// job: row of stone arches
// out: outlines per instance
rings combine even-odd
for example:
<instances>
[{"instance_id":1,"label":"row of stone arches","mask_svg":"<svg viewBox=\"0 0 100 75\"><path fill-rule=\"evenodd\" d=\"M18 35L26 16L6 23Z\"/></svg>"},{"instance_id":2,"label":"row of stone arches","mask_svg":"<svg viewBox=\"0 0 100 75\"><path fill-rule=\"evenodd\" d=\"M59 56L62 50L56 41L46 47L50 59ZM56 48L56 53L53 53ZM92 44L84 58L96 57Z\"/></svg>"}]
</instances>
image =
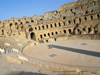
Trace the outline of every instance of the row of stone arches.
<instances>
[{"instance_id":1,"label":"row of stone arches","mask_svg":"<svg viewBox=\"0 0 100 75\"><path fill-rule=\"evenodd\" d=\"M29 32L32 32L33 30L45 30L45 29L54 28L54 27L61 27L61 26L65 26L66 25L66 21L63 21L63 22L58 22L58 23L50 24L50 25L42 25L42 26L39 26L34 28L31 28L29 29ZM13 30L17 29L18 30L19 28L22 28L20 29L21 30L23 29L23 26L22 27L20 27L20 25L19 26L17 22L15 22L15 27L14 27L14 24L13 23L11 23L9 25L12 32ZM97 15L97 18L100 18L100 14L96 14ZM68 23L71 24L72 21L68 20ZM79 18L79 22L81 22L82 21L81 18ZM84 17L85 20L88 20L86 16ZM73 22L76 23L76 20L74 19ZM93 21L93 16L90 16ZM14 28L16 28L14 29ZM22 22L21 22L22 23ZM79 30L78 30L79 31Z\"/></svg>"},{"instance_id":2,"label":"row of stone arches","mask_svg":"<svg viewBox=\"0 0 100 75\"><path fill-rule=\"evenodd\" d=\"M81 17L79 18L76 20L76 19L64 21L62 22L54 23L47 25L38 26L34 27L34 30L43 30L51 28L64 26L71 24L76 24L77 22L82 23L83 19ZM89 18L90 17L91 20L94 20L94 16L92 14L91 16L87 17L89 16L85 16L84 19L84 21L88 20ZM97 19L99 19L100 18L100 14L95 14L97 15Z\"/></svg>"},{"instance_id":3,"label":"row of stone arches","mask_svg":"<svg viewBox=\"0 0 100 75\"><path fill-rule=\"evenodd\" d=\"M85 26L80 28L76 28L74 31L74 34L96 34L98 31L98 25L93 26L91 25L87 27Z\"/></svg>"},{"instance_id":4,"label":"row of stone arches","mask_svg":"<svg viewBox=\"0 0 100 75\"><path fill-rule=\"evenodd\" d=\"M78 34L96 34L98 32L98 28L97 25L93 27L92 26L92 25L89 27L84 26L83 28L78 28L74 29L76 28L64 30L63 31L62 35L63 34L73 34L71 35ZM41 33L40 38L42 39L44 37L49 36L49 37L54 35L61 34L61 32L60 34L57 30L56 32L53 32L45 34L42 35Z\"/></svg>"},{"instance_id":5,"label":"row of stone arches","mask_svg":"<svg viewBox=\"0 0 100 75\"><path fill-rule=\"evenodd\" d=\"M70 29L67 30L65 29L61 31L56 31L48 33L40 34L40 38L39 36L38 40L39 38L42 39L46 37L48 38L52 37L56 37L58 35L67 34L69 34L67 33L72 34L72 30Z\"/></svg>"}]
</instances>

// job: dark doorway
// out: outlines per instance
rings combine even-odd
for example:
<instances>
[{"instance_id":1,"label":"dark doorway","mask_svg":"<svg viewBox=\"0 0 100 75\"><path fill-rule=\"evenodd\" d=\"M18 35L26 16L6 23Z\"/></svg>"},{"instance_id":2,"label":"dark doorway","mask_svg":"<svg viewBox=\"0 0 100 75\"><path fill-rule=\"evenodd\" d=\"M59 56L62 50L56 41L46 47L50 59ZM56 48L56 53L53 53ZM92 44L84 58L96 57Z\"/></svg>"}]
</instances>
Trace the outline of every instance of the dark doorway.
<instances>
[{"instance_id":1,"label":"dark doorway","mask_svg":"<svg viewBox=\"0 0 100 75\"><path fill-rule=\"evenodd\" d=\"M4 35L4 30L2 30L2 35Z\"/></svg>"},{"instance_id":2,"label":"dark doorway","mask_svg":"<svg viewBox=\"0 0 100 75\"><path fill-rule=\"evenodd\" d=\"M53 39L56 41L56 38Z\"/></svg>"},{"instance_id":3,"label":"dark doorway","mask_svg":"<svg viewBox=\"0 0 100 75\"><path fill-rule=\"evenodd\" d=\"M69 29L69 33L71 34L71 29Z\"/></svg>"},{"instance_id":4,"label":"dark doorway","mask_svg":"<svg viewBox=\"0 0 100 75\"><path fill-rule=\"evenodd\" d=\"M100 17L98 13L97 16L98 19Z\"/></svg>"},{"instance_id":5,"label":"dark doorway","mask_svg":"<svg viewBox=\"0 0 100 75\"><path fill-rule=\"evenodd\" d=\"M88 28L88 33L90 33L91 32L91 28Z\"/></svg>"},{"instance_id":6,"label":"dark doorway","mask_svg":"<svg viewBox=\"0 0 100 75\"><path fill-rule=\"evenodd\" d=\"M66 30L63 30L64 33L66 33Z\"/></svg>"},{"instance_id":7,"label":"dark doorway","mask_svg":"<svg viewBox=\"0 0 100 75\"><path fill-rule=\"evenodd\" d=\"M63 19L66 19L66 17L63 17Z\"/></svg>"},{"instance_id":8,"label":"dark doorway","mask_svg":"<svg viewBox=\"0 0 100 75\"><path fill-rule=\"evenodd\" d=\"M50 37L50 33L48 33L49 38Z\"/></svg>"},{"instance_id":9,"label":"dark doorway","mask_svg":"<svg viewBox=\"0 0 100 75\"><path fill-rule=\"evenodd\" d=\"M48 42L48 40L45 41Z\"/></svg>"},{"instance_id":10,"label":"dark doorway","mask_svg":"<svg viewBox=\"0 0 100 75\"><path fill-rule=\"evenodd\" d=\"M36 40L35 37L35 33L33 31L30 35L32 40Z\"/></svg>"}]
</instances>

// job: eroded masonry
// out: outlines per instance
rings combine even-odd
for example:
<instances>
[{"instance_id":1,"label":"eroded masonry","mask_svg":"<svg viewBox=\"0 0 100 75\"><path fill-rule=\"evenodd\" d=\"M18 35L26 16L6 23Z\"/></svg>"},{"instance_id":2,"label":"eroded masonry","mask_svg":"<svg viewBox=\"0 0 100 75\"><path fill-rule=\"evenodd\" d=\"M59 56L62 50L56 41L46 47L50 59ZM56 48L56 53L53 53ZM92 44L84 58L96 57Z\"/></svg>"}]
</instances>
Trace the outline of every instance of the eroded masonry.
<instances>
[{"instance_id":1,"label":"eroded masonry","mask_svg":"<svg viewBox=\"0 0 100 75\"><path fill-rule=\"evenodd\" d=\"M35 15L32 17L28 17L24 16L23 18L16 18L12 17L11 20L4 20L2 23L0 20L0 37L5 37L9 36L20 35L25 37L30 40L33 40L41 42L47 42L59 40L63 39L63 38L67 40L69 36L70 37L77 36L76 38L80 36L78 35L82 35L81 39L82 38L88 37L86 38L89 39L94 38L99 39L97 38L100 33L100 0L78 0L77 2L73 2L68 4L64 4L61 8L53 11L47 12L42 15L38 15L40 16ZM96 37L90 37L92 34ZM89 36L90 38L88 38Z\"/></svg>"}]
</instances>

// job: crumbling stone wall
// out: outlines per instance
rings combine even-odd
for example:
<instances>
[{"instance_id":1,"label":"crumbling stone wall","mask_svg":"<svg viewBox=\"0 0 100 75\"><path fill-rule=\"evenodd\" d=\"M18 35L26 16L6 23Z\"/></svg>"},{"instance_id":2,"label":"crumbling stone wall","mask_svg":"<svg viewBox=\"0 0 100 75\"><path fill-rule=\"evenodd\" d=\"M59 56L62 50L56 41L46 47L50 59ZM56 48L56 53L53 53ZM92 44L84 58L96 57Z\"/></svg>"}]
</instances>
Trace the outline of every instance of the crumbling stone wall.
<instances>
[{"instance_id":1,"label":"crumbling stone wall","mask_svg":"<svg viewBox=\"0 0 100 75\"><path fill-rule=\"evenodd\" d=\"M77 2L73 2L68 4L64 4L64 5L60 7L62 8L53 11L47 12L42 15L37 16L36 14L32 17L28 17L24 16L23 18L16 18L12 17L11 20L4 20L2 23L0 20L0 37L12 36L17 35L21 35L27 38L27 39L39 41L45 39L55 37L57 37L61 35L66 34L66 36L70 35L74 35L81 34L79 35L86 34L99 34L100 32L100 4L100 0L78 0Z\"/></svg>"}]
</instances>

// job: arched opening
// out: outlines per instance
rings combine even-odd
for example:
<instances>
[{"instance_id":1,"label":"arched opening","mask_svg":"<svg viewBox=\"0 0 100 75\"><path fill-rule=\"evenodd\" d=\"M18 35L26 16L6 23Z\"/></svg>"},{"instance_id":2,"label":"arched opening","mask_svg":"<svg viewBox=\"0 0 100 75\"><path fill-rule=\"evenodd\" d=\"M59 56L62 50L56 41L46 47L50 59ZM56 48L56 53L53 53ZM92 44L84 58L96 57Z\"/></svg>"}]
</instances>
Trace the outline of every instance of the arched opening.
<instances>
[{"instance_id":1,"label":"arched opening","mask_svg":"<svg viewBox=\"0 0 100 75\"><path fill-rule=\"evenodd\" d=\"M42 39L42 35L40 35L41 40Z\"/></svg>"},{"instance_id":2,"label":"arched opening","mask_svg":"<svg viewBox=\"0 0 100 75\"><path fill-rule=\"evenodd\" d=\"M91 20L93 20L93 16L91 16Z\"/></svg>"},{"instance_id":3,"label":"arched opening","mask_svg":"<svg viewBox=\"0 0 100 75\"><path fill-rule=\"evenodd\" d=\"M46 34L44 34L44 37L46 37Z\"/></svg>"},{"instance_id":4,"label":"arched opening","mask_svg":"<svg viewBox=\"0 0 100 75\"><path fill-rule=\"evenodd\" d=\"M48 42L48 40L45 41Z\"/></svg>"},{"instance_id":5,"label":"arched opening","mask_svg":"<svg viewBox=\"0 0 100 75\"><path fill-rule=\"evenodd\" d=\"M38 26L39 31L40 30L40 26Z\"/></svg>"},{"instance_id":6,"label":"arched opening","mask_svg":"<svg viewBox=\"0 0 100 75\"><path fill-rule=\"evenodd\" d=\"M71 24L71 22L72 21L68 20L68 23Z\"/></svg>"},{"instance_id":7,"label":"arched opening","mask_svg":"<svg viewBox=\"0 0 100 75\"><path fill-rule=\"evenodd\" d=\"M63 17L63 19L66 19L66 17Z\"/></svg>"},{"instance_id":8,"label":"arched opening","mask_svg":"<svg viewBox=\"0 0 100 75\"><path fill-rule=\"evenodd\" d=\"M50 37L50 33L48 33L49 38Z\"/></svg>"},{"instance_id":9,"label":"arched opening","mask_svg":"<svg viewBox=\"0 0 100 75\"><path fill-rule=\"evenodd\" d=\"M31 28L31 25L27 26Z\"/></svg>"},{"instance_id":10,"label":"arched opening","mask_svg":"<svg viewBox=\"0 0 100 75\"><path fill-rule=\"evenodd\" d=\"M31 22L34 22L32 19Z\"/></svg>"},{"instance_id":11,"label":"arched opening","mask_svg":"<svg viewBox=\"0 0 100 75\"><path fill-rule=\"evenodd\" d=\"M17 23L14 24L17 25Z\"/></svg>"},{"instance_id":12,"label":"arched opening","mask_svg":"<svg viewBox=\"0 0 100 75\"><path fill-rule=\"evenodd\" d=\"M84 31L86 31L84 27L83 30Z\"/></svg>"},{"instance_id":13,"label":"arched opening","mask_svg":"<svg viewBox=\"0 0 100 75\"><path fill-rule=\"evenodd\" d=\"M35 30L37 30L37 27L35 27Z\"/></svg>"},{"instance_id":14,"label":"arched opening","mask_svg":"<svg viewBox=\"0 0 100 75\"><path fill-rule=\"evenodd\" d=\"M52 31L52 35L54 35L54 33Z\"/></svg>"},{"instance_id":15,"label":"arched opening","mask_svg":"<svg viewBox=\"0 0 100 75\"><path fill-rule=\"evenodd\" d=\"M74 18L74 23L75 25L76 21Z\"/></svg>"},{"instance_id":16,"label":"arched opening","mask_svg":"<svg viewBox=\"0 0 100 75\"><path fill-rule=\"evenodd\" d=\"M48 25L46 25L47 30L48 29Z\"/></svg>"},{"instance_id":17,"label":"arched opening","mask_svg":"<svg viewBox=\"0 0 100 75\"><path fill-rule=\"evenodd\" d=\"M36 40L35 37L35 33L33 31L30 35L32 40Z\"/></svg>"},{"instance_id":18,"label":"arched opening","mask_svg":"<svg viewBox=\"0 0 100 75\"><path fill-rule=\"evenodd\" d=\"M63 6L66 8L66 5Z\"/></svg>"},{"instance_id":19,"label":"arched opening","mask_svg":"<svg viewBox=\"0 0 100 75\"><path fill-rule=\"evenodd\" d=\"M90 33L91 32L91 28L88 28L88 33Z\"/></svg>"},{"instance_id":20,"label":"arched opening","mask_svg":"<svg viewBox=\"0 0 100 75\"><path fill-rule=\"evenodd\" d=\"M75 34L75 32L76 28L73 29L73 34Z\"/></svg>"},{"instance_id":21,"label":"arched opening","mask_svg":"<svg viewBox=\"0 0 100 75\"><path fill-rule=\"evenodd\" d=\"M94 27L94 28L94 32L96 35L97 31L96 27Z\"/></svg>"},{"instance_id":22,"label":"arched opening","mask_svg":"<svg viewBox=\"0 0 100 75\"><path fill-rule=\"evenodd\" d=\"M25 27L21 26L21 30Z\"/></svg>"},{"instance_id":23,"label":"arched opening","mask_svg":"<svg viewBox=\"0 0 100 75\"><path fill-rule=\"evenodd\" d=\"M93 9L90 11L93 12Z\"/></svg>"},{"instance_id":24,"label":"arched opening","mask_svg":"<svg viewBox=\"0 0 100 75\"><path fill-rule=\"evenodd\" d=\"M66 30L63 30L64 33L66 33Z\"/></svg>"},{"instance_id":25,"label":"arched opening","mask_svg":"<svg viewBox=\"0 0 100 75\"><path fill-rule=\"evenodd\" d=\"M29 21L24 22L27 23L29 23Z\"/></svg>"},{"instance_id":26,"label":"arched opening","mask_svg":"<svg viewBox=\"0 0 100 75\"><path fill-rule=\"evenodd\" d=\"M100 17L98 13L97 16L98 19Z\"/></svg>"},{"instance_id":27,"label":"arched opening","mask_svg":"<svg viewBox=\"0 0 100 75\"><path fill-rule=\"evenodd\" d=\"M61 25L59 21L59 23L59 28Z\"/></svg>"},{"instance_id":28,"label":"arched opening","mask_svg":"<svg viewBox=\"0 0 100 75\"><path fill-rule=\"evenodd\" d=\"M74 12L74 15L76 15L76 12Z\"/></svg>"},{"instance_id":29,"label":"arched opening","mask_svg":"<svg viewBox=\"0 0 100 75\"><path fill-rule=\"evenodd\" d=\"M74 9L70 9L72 13L73 10Z\"/></svg>"},{"instance_id":30,"label":"arched opening","mask_svg":"<svg viewBox=\"0 0 100 75\"><path fill-rule=\"evenodd\" d=\"M55 15L55 18L57 18L57 15Z\"/></svg>"},{"instance_id":31,"label":"arched opening","mask_svg":"<svg viewBox=\"0 0 100 75\"><path fill-rule=\"evenodd\" d=\"M77 30L80 35L81 33L81 32L78 28Z\"/></svg>"},{"instance_id":32,"label":"arched opening","mask_svg":"<svg viewBox=\"0 0 100 75\"><path fill-rule=\"evenodd\" d=\"M50 19L54 18L52 17L54 16L50 16ZM50 13L50 15L51 15L51 14Z\"/></svg>"},{"instance_id":33,"label":"arched opening","mask_svg":"<svg viewBox=\"0 0 100 75\"><path fill-rule=\"evenodd\" d=\"M43 31L44 30L44 26L42 26Z\"/></svg>"},{"instance_id":34,"label":"arched opening","mask_svg":"<svg viewBox=\"0 0 100 75\"><path fill-rule=\"evenodd\" d=\"M87 17L85 17L85 20L87 20Z\"/></svg>"},{"instance_id":35,"label":"arched opening","mask_svg":"<svg viewBox=\"0 0 100 75\"><path fill-rule=\"evenodd\" d=\"M65 22L63 22L64 27L65 26Z\"/></svg>"},{"instance_id":36,"label":"arched opening","mask_svg":"<svg viewBox=\"0 0 100 75\"><path fill-rule=\"evenodd\" d=\"M54 23L55 27L57 27L56 22L55 25Z\"/></svg>"},{"instance_id":37,"label":"arched opening","mask_svg":"<svg viewBox=\"0 0 100 75\"><path fill-rule=\"evenodd\" d=\"M55 32L56 36L58 33L59 32Z\"/></svg>"},{"instance_id":38,"label":"arched opening","mask_svg":"<svg viewBox=\"0 0 100 75\"><path fill-rule=\"evenodd\" d=\"M30 27L29 32L33 31L33 28L31 28Z\"/></svg>"},{"instance_id":39,"label":"arched opening","mask_svg":"<svg viewBox=\"0 0 100 75\"><path fill-rule=\"evenodd\" d=\"M21 21L20 24L23 24Z\"/></svg>"},{"instance_id":40,"label":"arched opening","mask_svg":"<svg viewBox=\"0 0 100 75\"><path fill-rule=\"evenodd\" d=\"M10 23L10 28L12 25L12 23Z\"/></svg>"},{"instance_id":41,"label":"arched opening","mask_svg":"<svg viewBox=\"0 0 100 75\"><path fill-rule=\"evenodd\" d=\"M98 33L98 26L97 24L94 28L94 32L95 34Z\"/></svg>"},{"instance_id":42,"label":"arched opening","mask_svg":"<svg viewBox=\"0 0 100 75\"><path fill-rule=\"evenodd\" d=\"M50 27L53 28L52 24L50 24Z\"/></svg>"},{"instance_id":43,"label":"arched opening","mask_svg":"<svg viewBox=\"0 0 100 75\"><path fill-rule=\"evenodd\" d=\"M2 35L4 35L4 30L2 30Z\"/></svg>"},{"instance_id":44,"label":"arched opening","mask_svg":"<svg viewBox=\"0 0 100 75\"><path fill-rule=\"evenodd\" d=\"M56 41L56 38L53 39Z\"/></svg>"},{"instance_id":45,"label":"arched opening","mask_svg":"<svg viewBox=\"0 0 100 75\"><path fill-rule=\"evenodd\" d=\"M18 28L18 24L16 22L15 24L15 28L17 29Z\"/></svg>"},{"instance_id":46,"label":"arched opening","mask_svg":"<svg viewBox=\"0 0 100 75\"><path fill-rule=\"evenodd\" d=\"M88 11L86 11L85 14L88 14Z\"/></svg>"},{"instance_id":47,"label":"arched opening","mask_svg":"<svg viewBox=\"0 0 100 75\"><path fill-rule=\"evenodd\" d=\"M81 18L79 18L79 22L81 23Z\"/></svg>"},{"instance_id":48,"label":"arched opening","mask_svg":"<svg viewBox=\"0 0 100 75\"><path fill-rule=\"evenodd\" d=\"M69 33L71 34L71 29L69 29Z\"/></svg>"}]
</instances>

